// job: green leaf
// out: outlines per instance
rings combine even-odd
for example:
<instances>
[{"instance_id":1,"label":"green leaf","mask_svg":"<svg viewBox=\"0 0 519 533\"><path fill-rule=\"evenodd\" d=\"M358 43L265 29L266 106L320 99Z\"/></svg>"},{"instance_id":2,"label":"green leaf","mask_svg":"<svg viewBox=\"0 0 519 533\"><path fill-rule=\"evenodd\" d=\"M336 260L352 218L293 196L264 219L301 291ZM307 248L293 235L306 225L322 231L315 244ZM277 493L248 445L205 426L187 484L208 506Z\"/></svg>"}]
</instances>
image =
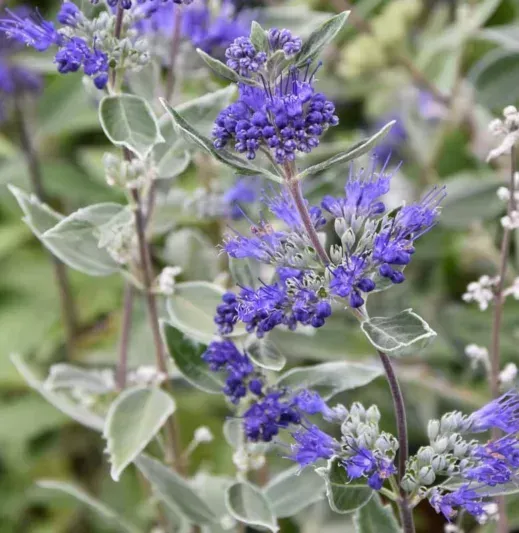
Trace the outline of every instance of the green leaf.
<instances>
[{"instance_id":1,"label":"green leaf","mask_svg":"<svg viewBox=\"0 0 519 533\"><path fill-rule=\"evenodd\" d=\"M305 388L309 388L318 392L326 400L343 391L352 389L364 386L383 374L383 369L379 366L343 361L326 363L310 366L293 368L281 376L277 383L280 386L292 389Z\"/></svg>"},{"instance_id":2,"label":"green leaf","mask_svg":"<svg viewBox=\"0 0 519 533\"><path fill-rule=\"evenodd\" d=\"M274 512L269 502L260 489L248 483L242 482L238 482L231 486L226 493L226 505L229 512L235 519L251 526L256 526L266 528L275 533L279 530Z\"/></svg>"},{"instance_id":3,"label":"green leaf","mask_svg":"<svg viewBox=\"0 0 519 533\"><path fill-rule=\"evenodd\" d=\"M204 136L194 128L174 109L170 105L166 100L160 99L163 105L170 115L179 132L189 141L195 144L200 148L209 153L217 160L242 174L251 175L262 175L270 179L279 183L284 182L281 177L250 163L246 160L235 155L231 152L225 149L216 150L211 140Z\"/></svg>"},{"instance_id":4,"label":"green leaf","mask_svg":"<svg viewBox=\"0 0 519 533\"><path fill-rule=\"evenodd\" d=\"M324 478L326 485L326 491L330 507L334 511L341 514L347 514L355 511L368 503L375 492L366 485L357 485L349 483L349 479L344 467L340 465L338 459L332 459L327 467L316 468L316 472Z\"/></svg>"},{"instance_id":5,"label":"green leaf","mask_svg":"<svg viewBox=\"0 0 519 533\"><path fill-rule=\"evenodd\" d=\"M339 163L345 163L354 159L355 159L368 152L386 136L396 121L391 121L379 130L376 134L369 138L364 139L360 141L353 146L346 152L342 152L323 162L312 166L302 171L299 175L299 180L309 175L312 175L327 169L332 166Z\"/></svg>"},{"instance_id":6,"label":"green leaf","mask_svg":"<svg viewBox=\"0 0 519 533\"><path fill-rule=\"evenodd\" d=\"M30 368L19 355L12 355L11 360L14 366L30 387L37 391L47 401L59 410L74 420L85 426L98 431L102 431L104 424L103 419L98 415L92 412L82 405L74 403L72 400L62 394L53 392L47 389Z\"/></svg>"},{"instance_id":7,"label":"green leaf","mask_svg":"<svg viewBox=\"0 0 519 533\"><path fill-rule=\"evenodd\" d=\"M252 20L250 36L250 39L256 50L266 52L269 50L269 42L267 34L265 30L261 26L258 22Z\"/></svg>"},{"instance_id":8,"label":"green leaf","mask_svg":"<svg viewBox=\"0 0 519 533\"><path fill-rule=\"evenodd\" d=\"M44 385L48 390L71 389L77 389L94 394L106 394L114 390L115 386L111 372L109 374L109 379L107 379L103 370L89 369L65 363L60 363L52 366Z\"/></svg>"},{"instance_id":9,"label":"green leaf","mask_svg":"<svg viewBox=\"0 0 519 533\"><path fill-rule=\"evenodd\" d=\"M75 499L93 511L104 521L115 530L127 533L139 533L140 530L127 521L115 511L102 502L96 499L80 488L72 484L56 480L41 479L36 482L37 486L41 488L65 494Z\"/></svg>"},{"instance_id":10,"label":"green leaf","mask_svg":"<svg viewBox=\"0 0 519 533\"><path fill-rule=\"evenodd\" d=\"M442 204L442 212L439 223L449 228L460 229L467 229L477 221L492 219L505 211L505 207L503 203L496 195L497 188L501 185L505 185L505 180L500 180L490 175L477 177L477 173L465 172L450 178L444 182L448 194Z\"/></svg>"},{"instance_id":11,"label":"green leaf","mask_svg":"<svg viewBox=\"0 0 519 533\"><path fill-rule=\"evenodd\" d=\"M217 74L233 82L237 82L241 79L236 72L220 61L214 58L202 50L197 47L197 52L203 61Z\"/></svg>"},{"instance_id":12,"label":"green leaf","mask_svg":"<svg viewBox=\"0 0 519 533\"><path fill-rule=\"evenodd\" d=\"M164 321L160 323L165 344L170 356L174 361L178 369L185 379L194 386L203 391L216 394L221 393L225 383L224 378L219 373L211 371L208 365L203 361L201 357L207 346L195 342L188 338L180 331L168 323Z\"/></svg>"},{"instance_id":13,"label":"green leaf","mask_svg":"<svg viewBox=\"0 0 519 533\"><path fill-rule=\"evenodd\" d=\"M158 461L143 454L136 459L135 464L151 485L158 498L175 512L179 512L194 524L203 525L215 522L217 517L207 505L187 483L184 479Z\"/></svg>"},{"instance_id":14,"label":"green leaf","mask_svg":"<svg viewBox=\"0 0 519 533\"><path fill-rule=\"evenodd\" d=\"M349 15L349 11L345 11L328 20L312 33L304 43L296 58L296 66L303 66L308 60L312 60L316 58L328 43L332 41L342 29Z\"/></svg>"},{"instance_id":15,"label":"green leaf","mask_svg":"<svg viewBox=\"0 0 519 533\"><path fill-rule=\"evenodd\" d=\"M114 203L104 203L90 206L80 209L60 221L42 235L43 242L54 254L70 267L93 276L106 276L117 272L120 268L118 264L103 246L120 227L128 223L131 212L121 205Z\"/></svg>"},{"instance_id":16,"label":"green leaf","mask_svg":"<svg viewBox=\"0 0 519 533\"><path fill-rule=\"evenodd\" d=\"M167 300L167 307L172 325L190 337L202 343L210 343L214 337L216 330L214 319L216 308L221 302L222 295L226 292L221 287L207 282L185 282L176 284L174 292ZM245 331L243 326L238 326L230 336L244 335Z\"/></svg>"},{"instance_id":17,"label":"green leaf","mask_svg":"<svg viewBox=\"0 0 519 533\"><path fill-rule=\"evenodd\" d=\"M281 353L274 343L266 338L258 339L255 335L251 335L247 339L245 347L247 353L251 360L259 366L268 370L279 371L283 369L286 364L286 358Z\"/></svg>"},{"instance_id":18,"label":"green leaf","mask_svg":"<svg viewBox=\"0 0 519 533\"><path fill-rule=\"evenodd\" d=\"M162 152L160 158L156 160L157 172L157 178L164 179L172 179L182 174L188 167L191 161L191 157L184 144L182 140L168 147ZM157 145L161 147L165 145Z\"/></svg>"},{"instance_id":19,"label":"green leaf","mask_svg":"<svg viewBox=\"0 0 519 533\"><path fill-rule=\"evenodd\" d=\"M356 512L354 517L355 533L401 533L401 529L399 526L393 511L390 505L384 505L381 500L379 494L374 494L370 501Z\"/></svg>"},{"instance_id":20,"label":"green leaf","mask_svg":"<svg viewBox=\"0 0 519 533\"><path fill-rule=\"evenodd\" d=\"M106 96L101 100L99 108L99 117L103 130L110 141L117 146L124 146L133 152L141 159L146 159L155 145L164 141L160 131L152 109L148 103L140 97L127 94Z\"/></svg>"},{"instance_id":21,"label":"green leaf","mask_svg":"<svg viewBox=\"0 0 519 533\"><path fill-rule=\"evenodd\" d=\"M302 469L297 465L282 472L274 477L264 488L265 496L270 502L275 515L279 518L285 518L293 516L298 513L311 504L323 499L325 492L325 485L324 481L315 471L310 468Z\"/></svg>"},{"instance_id":22,"label":"green leaf","mask_svg":"<svg viewBox=\"0 0 519 533\"><path fill-rule=\"evenodd\" d=\"M172 397L157 387L137 388L128 389L121 393L111 405L107 414L103 435L107 442L107 450L111 464L111 475L114 480L118 481L122 472L144 449L155 436L166 421L175 412L175 403Z\"/></svg>"},{"instance_id":23,"label":"green leaf","mask_svg":"<svg viewBox=\"0 0 519 533\"><path fill-rule=\"evenodd\" d=\"M391 317L374 317L361 323L361 328L375 348L391 356L401 356L418 352L427 346L437 335L424 320L410 309L407 309Z\"/></svg>"},{"instance_id":24,"label":"green leaf","mask_svg":"<svg viewBox=\"0 0 519 533\"><path fill-rule=\"evenodd\" d=\"M183 103L175 107L175 111L181 115L185 121L191 124L196 124L197 131L206 136L210 135L214 126L214 122L220 112L230 104L237 94L237 90L235 85L229 85L228 87L214 91L192 100Z\"/></svg>"}]
</instances>

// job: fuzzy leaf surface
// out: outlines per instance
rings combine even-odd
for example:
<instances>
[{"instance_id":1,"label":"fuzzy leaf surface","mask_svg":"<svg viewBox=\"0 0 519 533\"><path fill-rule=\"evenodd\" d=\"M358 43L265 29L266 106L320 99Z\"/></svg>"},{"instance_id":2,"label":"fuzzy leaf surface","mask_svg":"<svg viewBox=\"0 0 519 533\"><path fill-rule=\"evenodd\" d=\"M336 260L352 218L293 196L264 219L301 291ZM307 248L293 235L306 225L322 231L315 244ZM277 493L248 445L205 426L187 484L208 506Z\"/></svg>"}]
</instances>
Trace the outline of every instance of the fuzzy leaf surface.
<instances>
[{"instance_id":1,"label":"fuzzy leaf surface","mask_svg":"<svg viewBox=\"0 0 519 533\"><path fill-rule=\"evenodd\" d=\"M111 475L114 480L118 481L122 472L144 449L155 436L168 418L175 410L175 403L172 397L157 387L127 389L121 393L111 405L108 411L104 431L104 437L107 442L107 449L111 464Z\"/></svg>"},{"instance_id":2,"label":"fuzzy leaf surface","mask_svg":"<svg viewBox=\"0 0 519 533\"><path fill-rule=\"evenodd\" d=\"M203 525L212 523L216 521L217 517L208 506L189 485L186 481L170 469L158 461L146 455L143 454L136 459L135 464L151 485L158 498L167 506L172 508L173 512L179 511L184 516L193 523L199 525Z\"/></svg>"},{"instance_id":3,"label":"fuzzy leaf surface","mask_svg":"<svg viewBox=\"0 0 519 533\"><path fill-rule=\"evenodd\" d=\"M138 96L127 94L105 96L101 101L99 107L99 119L106 136L114 145L126 147L143 160L148 156L155 145L164 141L152 109L146 100Z\"/></svg>"},{"instance_id":4,"label":"fuzzy leaf surface","mask_svg":"<svg viewBox=\"0 0 519 533\"><path fill-rule=\"evenodd\" d=\"M227 489L226 496L226 503L229 513L237 520L251 526L256 526L266 528L272 532L275 533L279 530L274 512L268 500L260 489L248 483L242 483L238 482Z\"/></svg>"},{"instance_id":5,"label":"fuzzy leaf surface","mask_svg":"<svg viewBox=\"0 0 519 533\"><path fill-rule=\"evenodd\" d=\"M418 352L427 346L437 335L424 320L410 309L407 309L391 317L374 317L361 323L361 328L372 344L377 349L391 356L402 356Z\"/></svg>"}]
</instances>

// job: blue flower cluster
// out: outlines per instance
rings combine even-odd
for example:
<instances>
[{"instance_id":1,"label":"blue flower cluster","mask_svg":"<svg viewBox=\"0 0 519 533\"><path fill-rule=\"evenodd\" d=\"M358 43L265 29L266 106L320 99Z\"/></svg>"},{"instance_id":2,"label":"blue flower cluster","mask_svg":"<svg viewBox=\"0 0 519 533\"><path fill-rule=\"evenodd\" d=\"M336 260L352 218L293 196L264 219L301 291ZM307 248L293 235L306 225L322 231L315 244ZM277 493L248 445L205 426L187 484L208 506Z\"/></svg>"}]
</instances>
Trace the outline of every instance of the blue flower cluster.
<instances>
[{"instance_id":1,"label":"blue flower cluster","mask_svg":"<svg viewBox=\"0 0 519 533\"><path fill-rule=\"evenodd\" d=\"M79 37L70 37L64 33L60 33L51 22L44 20L38 12L20 16L8 10L9 17L0 20L0 30L9 38L32 47L39 51L44 51L53 46L59 47L54 60L59 72L63 74L77 71L82 67L85 74L93 78L97 88L101 89L105 87L108 80L108 70L109 66L108 57L103 51L96 49L95 44L91 46L83 39ZM58 21L66 26L75 27L83 16L77 7L72 2L64 2L58 15Z\"/></svg>"},{"instance_id":2,"label":"blue flower cluster","mask_svg":"<svg viewBox=\"0 0 519 533\"><path fill-rule=\"evenodd\" d=\"M246 437L251 441L257 441L270 442L281 430L293 425L302 425L305 415L321 414L328 416L330 411L323 399L315 392L307 390L292 392L284 388L267 388L263 376L257 371L246 353L242 354L230 340L212 341L202 358L213 372L225 371L226 375L225 385L223 391L233 404L237 404L250 393L252 402L243 415L243 426Z\"/></svg>"},{"instance_id":3,"label":"blue flower cluster","mask_svg":"<svg viewBox=\"0 0 519 533\"><path fill-rule=\"evenodd\" d=\"M437 487L430 490L429 501L436 511L443 514L449 520L456 516L459 509L463 509L478 519L482 519L486 516L484 502L490 492L488 488L506 484L512 481L517 475L519 471L519 441L517 437L519 430L519 392L511 390L499 398L489 403L468 417L463 419L460 431L468 433L477 433L496 428L503 430L506 434L496 440L490 441L485 444L479 444L476 440L465 444L466 453L461 455L456 463L456 470L462 485L454 491L448 493Z\"/></svg>"},{"instance_id":4,"label":"blue flower cluster","mask_svg":"<svg viewBox=\"0 0 519 533\"><path fill-rule=\"evenodd\" d=\"M2 95L0 107L0 120L4 112L2 104L7 101L7 97L30 93L38 93L42 87L42 79L38 74L29 69L16 64L14 55L19 51L21 47L20 43L7 38L5 34L0 34L0 92ZM18 10L18 16L24 11Z\"/></svg>"},{"instance_id":5,"label":"blue flower cluster","mask_svg":"<svg viewBox=\"0 0 519 533\"><path fill-rule=\"evenodd\" d=\"M320 294L318 290L303 285L304 273L298 273L294 276L283 278L279 282L269 285L265 285L256 290L246 287L237 295L231 292L226 293L223 297L223 303L218 306L215 318L220 334L225 335L233 331L234 326L238 320L244 323L249 334L255 332L259 339L277 326L284 325L292 330L296 328L297 324L310 325L316 328L321 327L332 312L329 298Z\"/></svg>"},{"instance_id":6,"label":"blue flower cluster","mask_svg":"<svg viewBox=\"0 0 519 533\"><path fill-rule=\"evenodd\" d=\"M252 204L257 200L259 193L259 189L257 181L254 178L246 177L237 180L231 187L227 189L223 196L223 201L227 208L227 215L235 221L244 217L244 212L241 206L244 204Z\"/></svg>"},{"instance_id":7,"label":"blue flower cluster","mask_svg":"<svg viewBox=\"0 0 519 533\"><path fill-rule=\"evenodd\" d=\"M269 44L272 50L282 50L287 58L295 55L302 49L302 42L301 38L292 35L292 33L287 29L278 30L277 28L271 28L268 33Z\"/></svg>"},{"instance_id":8,"label":"blue flower cluster","mask_svg":"<svg viewBox=\"0 0 519 533\"><path fill-rule=\"evenodd\" d=\"M266 63L267 55L265 52L258 52L248 37L239 37L234 40L225 52L225 56L227 59L227 66L242 76L247 77L252 73L257 72Z\"/></svg>"},{"instance_id":9,"label":"blue flower cluster","mask_svg":"<svg viewBox=\"0 0 519 533\"><path fill-rule=\"evenodd\" d=\"M187 5L191 4L194 0L139 0L135 3L132 2L132 0L107 0L107 4L112 8L116 8L119 4L124 10L129 10L134 5L144 5L151 4L154 9L158 4L183 4ZM100 0L90 0L92 4L98 4Z\"/></svg>"},{"instance_id":10,"label":"blue flower cluster","mask_svg":"<svg viewBox=\"0 0 519 533\"><path fill-rule=\"evenodd\" d=\"M368 485L375 490L381 490L385 480L396 473L396 468L392 460L388 458L379 450L372 450L363 447L359 447L355 454L344 460L342 463L346 470L350 480L358 479L362 477L367 477Z\"/></svg>"},{"instance_id":11,"label":"blue flower cluster","mask_svg":"<svg viewBox=\"0 0 519 533\"><path fill-rule=\"evenodd\" d=\"M195 48L199 48L212 55L219 56L235 39L248 35L251 21L250 16L246 13L237 13L232 0L222 0L218 8L213 11L207 2L196 2L183 8L181 30L183 37L189 40ZM142 14L135 26L143 34L161 34L168 38L172 35L175 18L173 12L177 7L171 2L164 2L160 0L154 3L148 2L138 8L138 12Z\"/></svg>"},{"instance_id":12,"label":"blue flower cluster","mask_svg":"<svg viewBox=\"0 0 519 533\"><path fill-rule=\"evenodd\" d=\"M319 138L331 126L338 125L338 118L335 114L335 105L322 93L316 92L313 86L315 72L309 74L309 67L302 71L292 67L284 80L282 75L273 88L264 83L263 87L239 84L239 99L221 112L216 119L213 131L214 145L217 149L224 148L229 142L233 142L235 151L246 154L247 159L255 159L258 150L268 150L279 165L294 160L297 152L308 153L319 144ZM247 68L250 73L263 64L264 56L257 53L250 42L247 46L248 54L242 67L238 67L238 59L230 59L237 68ZM238 54L237 50L231 46L227 51L233 56Z\"/></svg>"}]
</instances>

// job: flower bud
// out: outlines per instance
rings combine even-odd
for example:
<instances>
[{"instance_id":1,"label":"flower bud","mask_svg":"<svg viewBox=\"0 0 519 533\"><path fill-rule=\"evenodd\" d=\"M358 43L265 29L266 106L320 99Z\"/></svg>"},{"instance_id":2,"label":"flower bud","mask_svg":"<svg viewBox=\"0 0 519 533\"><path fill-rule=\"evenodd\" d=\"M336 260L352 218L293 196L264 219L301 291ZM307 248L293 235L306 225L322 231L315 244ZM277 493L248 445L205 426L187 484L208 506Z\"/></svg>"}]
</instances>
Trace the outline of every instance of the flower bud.
<instances>
[{"instance_id":1,"label":"flower bud","mask_svg":"<svg viewBox=\"0 0 519 533\"><path fill-rule=\"evenodd\" d=\"M428 466L430 467L424 467L419 470L418 474L418 478L421 484L428 485L432 484L435 480L436 476L434 471L432 467Z\"/></svg>"},{"instance_id":2,"label":"flower bud","mask_svg":"<svg viewBox=\"0 0 519 533\"><path fill-rule=\"evenodd\" d=\"M427 431L428 437L430 441L433 441L438 437L440 429L440 421L435 419L436 420L433 420L429 421Z\"/></svg>"},{"instance_id":3,"label":"flower bud","mask_svg":"<svg viewBox=\"0 0 519 533\"><path fill-rule=\"evenodd\" d=\"M402 488L403 489L407 492L411 492L415 490L418 486L418 484L414 478L409 474L406 474L402 479L400 484Z\"/></svg>"},{"instance_id":4,"label":"flower bud","mask_svg":"<svg viewBox=\"0 0 519 533\"><path fill-rule=\"evenodd\" d=\"M205 426L200 426L202 427L197 428L194 433L194 440L198 443L208 443L214 440L214 436L209 428Z\"/></svg>"},{"instance_id":5,"label":"flower bud","mask_svg":"<svg viewBox=\"0 0 519 533\"><path fill-rule=\"evenodd\" d=\"M435 440L435 441L431 443L433 448L436 453L444 453L447 449L449 442L448 438L446 437L440 437Z\"/></svg>"},{"instance_id":6,"label":"flower bud","mask_svg":"<svg viewBox=\"0 0 519 533\"><path fill-rule=\"evenodd\" d=\"M381 416L380 412L377 406L376 405L372 405L366 412L366 417L367 421L377 424L380 420Z\"/></svg>"},{"instance_id":7,"label":"flower bud","mask_svg":"<svg viewBox=\"0 0 519 533\"><path fill-rule=\"evenodd\" d=\"M436 455L432 458L431 462L431 466L435 472L440 472L444 471L447 465L447 460L444 456L440 455Z\"/></svg>"},{"instance_id":8,"label":"flower bud","mask_svg":"<svg viewBox=\"0 0 519 533\"><path fill-rule=\"evenodd\" d=\"M432 447L430 446L425 446L427 447L422 447L418 450L417 455L418 460L420 464L425 465L429 465L434 455L434 451Z\"/></svg>"}]
</instances>

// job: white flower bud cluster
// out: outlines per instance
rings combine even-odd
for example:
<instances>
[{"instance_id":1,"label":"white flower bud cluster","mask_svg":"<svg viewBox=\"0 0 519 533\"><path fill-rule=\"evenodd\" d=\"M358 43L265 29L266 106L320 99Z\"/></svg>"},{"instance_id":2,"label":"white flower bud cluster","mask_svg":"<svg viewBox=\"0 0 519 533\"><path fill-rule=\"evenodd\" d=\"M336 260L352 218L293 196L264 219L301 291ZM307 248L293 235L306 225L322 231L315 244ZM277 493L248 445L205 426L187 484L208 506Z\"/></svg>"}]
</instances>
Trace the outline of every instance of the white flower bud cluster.
<instances>
[{"instance_id":1,"label":"white flower bud cluster","mask_svg":"<svg viewBox=\"0 0 519 533\"><path fill-rule=\"evenodd\" d=\"M489 354L487 348L472 343L465 347L465 354L470 360L472 369L475 370L481 365L488 372L490 368L490 363Z\"/></svg>"},{"instance_id":2,"label":"white flower bud cluster","mask_svg":"<svg viewBox=\"0 0 519 533\"><path fill-rule=\"evenodd\" d=\"M167 267L164 268L158 277L156 283L159 291L163 294L168 295L173 295L176 281L176 277L182 272L182 268L177 266L173 267Z\"/></svg>"},{"instance_id":3,"label":"white flower bud cluster","mask_svg":"<svg viewBox=\"0 0 519 533\"><path fill-rule=\"evenodd\" d=\"M502 186L497 189L496 193L499 199L504 202L508 203L510 199L510 188L508 187ZM514 173L514 199L516 203L519 203L519 172Z\"/></svg>"},{"instance_id":4,"label":"white flower bud cluster","mask_svg":"<svg viewBox=\"0 0 519 533\"><path fill-rule=\"evenodd\" d=\"M485 524L491 521L496 521L499 519L498 506L495 502L490 502L483 506L485 514L479 516L477 520L479 524Z\"/></svg>"},{"instance_id":5,"label":"white flower bud cluster","mask_svg":"<svg viewBox=\"0 0 519 533\"><path fill-rule=\"evenodd\" d=\"M512 296L514 299L519 300L519 277L517 277L516 279L515 277L513 284L509 287L505 289L504 294L505 297L510 296Z\"/></svg>"},{"instance_id":6,"label":"white flower bud cluster","mask_svg":"<svg viewBox=\"0 0 519 533\"><path fill-rule=\"evenodd\" d=\"M485 311L493 300L495 295L494 290L499 281L499 276L491 277L487 275L482 275L478 281L469 283L467 287L467 291L463 294L462 299L468 303L473 302L477 303L481 311Z\"/></svg>"},{"instance_id":7,"label":"white flower bud cluster","mask_svg":"<svg viewBox=\"0 0 519 533\"><path fill-rule=\"evenodd\" d=\"M136 242L135 228L133 222L129 220L128 222L117 226L113 226L109 231L105 231L101 233L98 244L99 248L104 248L116 262L122 265L129 263L131 261Z\"/></svg>"},{"instance_id":8,"label":"white flower bud cluster","mask_svg":"<svg viewBox=\"0 0 519 533\"><path fill-rule=\"evenodd\" d=\"M518 370L516 365L513 363L508 363L504 367L499 374L499 381L500 385L504 388L509 388L513 386L517 377Z\"/></svg>"},{"instance_id":9,"label":"white flower bud cluster","mask_svg":"<svg viewBox=\"0 0 519 533\"><path fill-rule=\"evenodd\" d=\"M456 525L451 523L444 525L444 533L464 533L464 530L463 530Z\"/></svg>"},{"instance_id":10,"label":"white flower bud cluster","mask_svg":"<svg viewBox=\"0 0 519 533\"><path fill-rule=\"evenodd\" d=\"M501 144L489 153L487 160L488 161L507 153L510 153L511 148L516 144L519 139L519 113L514 106L507 106L503 111L503 119L495 119L490 122L489 129L494 136L502 138Z\"/></svg>"},{"instance_id":11,"label":"white flower bud cluster","mask_svg":"<svg viewBox=\"0 0 519 533\"><path fill-rule=\"evenodd\" d=\"M207 426L200 426L195 430L193 440L197 443L208 443L213 441L214 440L214 436L211 431Z\"/></svg>"},{"instance_id":12,"label":"white flower bud cluster","mask_svg":"<svg viewBox=\"0 0 519 533\"><path fill-rule=\"evenodd\" d=\"M394 436L386 432L380 432L379 426L380 414L378 407L374 405L366 410L360 403L356 402L352 405L341 427L343 450L347 455L355 455L359 448L363 448L375 451L380 453L384 456L393 459L398 448L398 441Z\"/></svg>"},{"instance_id":13,"label":"white flower bud cluster","mask_svg":"<svg viewBox=\"0 0 519 533\"><path fill-rule=\"evenodd\" d=\"M243 473L247 473L248 471L261 469L265 465L266 459L264 453L258 452L254 452L250 451L243 447L236 450L232 457L234 464L239 472Z\"/></svg>"},{"instance_id":14,"label":"white flower bud cluster","mask_svg":"<svg viewBox=\"0 0 519 533\"><path fill-rule=\"evenodd\" d=\"M167 375L159 371L153 366L144 365L139 367L135 370L128 373L127 380L129 385L138 386L142 386L159 385L167 379Z\"/></svg>"},{"instance_id":15,"label":"white flower bud cluster","mask_svg":"<svg viewBox=\"0 0 519 533\"><path fill-rule=\"evenodd\" d=\"M509 215L504 215L506 216L502 217L500 221L503 228L510 230L515 230L519 228L519 211L515 210L511 211Z\"/></svg>"}]
</instances>

